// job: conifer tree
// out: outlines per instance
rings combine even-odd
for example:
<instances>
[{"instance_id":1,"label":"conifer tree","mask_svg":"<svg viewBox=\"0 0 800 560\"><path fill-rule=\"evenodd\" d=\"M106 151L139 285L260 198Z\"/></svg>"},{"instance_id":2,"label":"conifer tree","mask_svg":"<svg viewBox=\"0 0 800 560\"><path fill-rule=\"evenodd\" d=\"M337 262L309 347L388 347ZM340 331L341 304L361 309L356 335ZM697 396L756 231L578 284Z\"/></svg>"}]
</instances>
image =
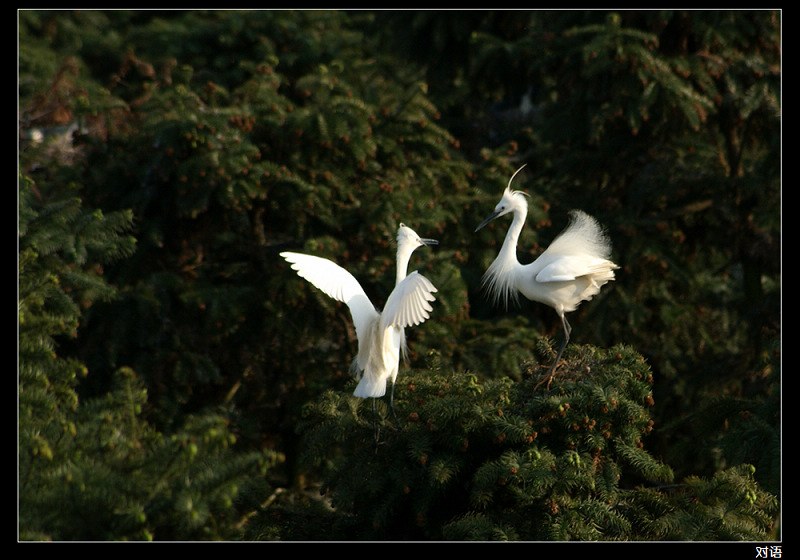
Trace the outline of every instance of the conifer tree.
<instances>
[{"instance_id":1,"label":"conifer tree","mask_svg":"<svg viewBox=\"0 0 800 560\"><path fill-rule=\"evenodd\" d=\"M20 332L29 328L20 344L20 457L29 482L19 494L26 538L460 539L763 540L774 536L780 475L779 313L779 150L779 22L774 13L696 12L172 12L23 12L20 19L21 164L44 196L34 212L21 195L20 215L47 227L20 229ZM577 313L581 339L572 341L550 394L535 388L540 364L553 359L549 336L560 327L531 304L499 313L480 293L480 277L495 254L503 232L491 228L478 245L472 233L521 161L529 164L523 185L532 198L519 258L532 260L560 228L568 208L582 207L608 226L622 270L614 287ZM442 243L417 264L439 289L433 319L414 332L398 395L401 424L381 423L381 445L373 446L370 403L353 399L348 367L356 343L347 309L299 283L277 255L288 248L331 258L354 272L375 302L382 302L394 282L394 233L400 220ZM77 488L89 488L63 509L100 511L102 522L90 527L47 516L46 503L65 503ZM54 278L77 277L67 290Z\"/></svg>"},{"instance_id":2,"label":"conifer tree","mask_svg":"<svg viewBox=\"0 0 800 560\"><path fill-rule=\"evenodd\" d=\"M103 266L131 254L135 241L128 233L132 223L130 211L109 214L84 209L76 193L38 189L29 178L20 179L19 202L19 291L18 314L19 346L18 378L19 538L23 540L101 540L218 539L238 535L233 506L239 483L275 464L279 456L270 452L232 453L235 438L224 415L204 412L185 419L183 426L168 435L153 428L143 416L148 405L146 389L133 371L122 367L115 375L114 386L103 396L83 401L77 390L79 381L92 373L78 359L60 356L58 341L79 336L82 310L114 295L116 290L103 279Z\"/></svg>"},{"instance_id":3,"label":"conifer tree","mask_svg":"<svg viewBox=\"0 0 800 560\"><path fill-rule=\"evenodd\" d=\"M472 373L448 373L439 358L432 354L428 369L416 370L405 376L396 395L401 422L395 426L390 414L383 426L382 443L376 448L371 438L371 416L349 395L331 391L306 409L307 461L323 466L328 474L321 486L337 516L329 530L340 539L560 540L763 540L770 537L777 505L775 497L759 488L748 465L718 472L710 481L696 476L677 482L671 469L646 450L647 435L652 431L653 376L643 358L628 347L615 347L605 351L590 347L572 348L568 368L559 372L549 392L538 384L552 354L552 347L541 345L541 365L527 363L521 381L501 380L482 382ZM314 539L317 523L297 525L290 538ZM380 403L379 410L386 416L387 407Z\"/></svg>"}]
</instances>

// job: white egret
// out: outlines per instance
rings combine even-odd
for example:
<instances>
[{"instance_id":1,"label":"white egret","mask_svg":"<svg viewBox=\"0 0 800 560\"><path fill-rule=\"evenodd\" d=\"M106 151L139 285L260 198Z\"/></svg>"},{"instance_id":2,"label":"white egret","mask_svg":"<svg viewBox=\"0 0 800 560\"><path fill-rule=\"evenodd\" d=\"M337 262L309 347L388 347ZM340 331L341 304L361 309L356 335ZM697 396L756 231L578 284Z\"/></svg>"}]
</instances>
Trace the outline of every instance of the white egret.
<instances>
[{"instance_id":1,"label":"white egret","mask_svg":"<svg viewBox=\"0 0 800 560\"><path fill-rule=\"evenodd\" d=\"M615 278L614 270L620 268L610 260L611 243L596 220L580 210L571 210L569 224L540 256L531 263L523 265L518 261L516 250L518 240L526 218L528 207L525 193L511 190L511 182L524 165L511 176L500 201L490 215L476 228L476 232L493 220L506 214L513 213L512 221L499 254L489 267L483 278L484 285L497 303L502 299L507 306L509 298L516 299L519 291L527 298L547 305L553 308L561 319L565 338L549 371L550 382L570 337L571 327L564 314L575 310L582 301L588 301L599 292L602 286Z\"/></svg>"},{"instance_id":2,"label":"white egret","mask_svg":"<svg viewBox=\"0 0 800 560\"><path fill-rule=\"evenodd\" d=\"M401 223L397 235L397 260L396 285L386 302L383 311L379 312L371 302L359 282L346 270L328 259L291 252L282 252L281 256L287 260L298 274L330 297L347 304L353 320L358 341L358 353L352 363L352 371L360 380L354 391L354 396L362 398L378 398L385 395L387 380L392 382L390 406L397 421L393 404L394 386L398 371L401 354L406 357L406 342L404 328L420 324L429 318L432 308L430 303L436 299L432 294L438 291L429 280L417 271L407 274L407 268L412 253L417 247L439 244L436 240L422 238L410 228Z\"/></svg>"}]
</instances>

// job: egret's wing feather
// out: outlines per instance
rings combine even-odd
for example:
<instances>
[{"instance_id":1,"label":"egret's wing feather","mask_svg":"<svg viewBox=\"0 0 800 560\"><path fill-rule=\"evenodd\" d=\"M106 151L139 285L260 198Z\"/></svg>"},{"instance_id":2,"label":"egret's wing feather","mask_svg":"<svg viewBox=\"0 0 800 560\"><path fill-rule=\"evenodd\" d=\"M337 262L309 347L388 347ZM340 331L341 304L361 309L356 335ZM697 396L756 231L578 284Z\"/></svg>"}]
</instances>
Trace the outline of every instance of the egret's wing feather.
<instances>
[{"instance_id":1,"label":"egret's wing feather","mask_svg":"<svg viewBox=\"0 0 800 560\"><path fill-rule=\"evenodd\" d=\"M570 211L570 222L563 232L559 234L545 251L537 260L541 268L536 275L536 281L541 283L571 281L584 276L598 274L613 279L613 270L619 268L609 260L611 245L609 240L596 220L582 211Z\"/></svg>"},{"instance_id":2,"label":"egret's wing feather","mask_svg":"<svg viewBox=\"0 0 800 560\"><path fill-rule=\"evenodd\" d=\"M560 256L554 259L540 270L536 275L536 281L541 283L567 281L572 281L579 277L608 271L618 267L604 259L583 255L575 256Z\"/></svg>"},{"instance_id":3,"label":"egret's wing feather","mask_svg":"<svg viewBox=\"0 0 800 560\"><path fill-rule=\"evenodd\" d=\"M555 256L584 255L604 259L609 259L611 251L611 243L600 225L594 218L579 210L572 210L570 214L570 220L567 226L553 241L543 254Z\"/></svg>"},{"instance_id":4,"label":"egret's wing feather","mask_svg":"<svg viewBox=\"0 0 800 560\"><path fill-rule=\"evenodd\" d=\"M437 290L431 282L424 276L414 271L398 284L388 298L381 317L381 325L383 329L392 326L406 327L417 325L428 319L432 310L430 303L436 299L433 295Z\"/></svg>"},{"instance_id":5,"label":"egret's wing feather","mask_svg":"<svg viewBox=\"0 0 800 560\"><path fill-rule=\"evenodd\" d=\"M328 296L347 305L351 313L359 343L367 334L369 323L377 318L379 314L359 283L348 271L330 260L310 255L290 252L282 252L281 256L288 261L299 276L305 279Z\"/></svg>"}]
</instances>

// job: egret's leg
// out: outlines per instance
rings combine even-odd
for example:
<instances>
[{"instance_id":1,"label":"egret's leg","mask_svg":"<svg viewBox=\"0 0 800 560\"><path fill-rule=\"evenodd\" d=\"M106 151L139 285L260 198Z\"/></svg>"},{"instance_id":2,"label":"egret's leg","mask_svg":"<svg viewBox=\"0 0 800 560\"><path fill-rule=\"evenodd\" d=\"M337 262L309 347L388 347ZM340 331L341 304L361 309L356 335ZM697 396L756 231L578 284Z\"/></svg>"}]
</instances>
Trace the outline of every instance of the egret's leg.
<instances>
[{"instance_id":1,"label":"egret's leg","mask_svg":"<svg viewBox=\"0 0 800 560\"><path fill-rule=\"evenodd\" d=\"M392 382L390 397L390 408L394 417L398 431L400 429L400 425L399 420L396 413L393 402L394 398L394 392L395 384L396 383Z\"/></svg>"},{"instance_id":2,"label":"egret's leg","mask_svg":"<svg viewBox=\"0 0 800 560\"><path fill-rule=\"evenodd\" d=\"M556 369L559 364L562 354L570 338L571 328L564 314L560 314L564 331L564 339L555 359L549 371L547 378L547 390L549 391L551 382L552 382ZM538 388L545 380L541 380L536 386L534 390Z\"/></svg>"},{"instance_id":3,"label":"egret's leg","mask_svg":"<svg viewBox=\"0 0 800 560\"><path fill-rule=\"evenodd\" d=\"M571 327L568 322L565 315L562 314L561 317L562 323L564 330L564 339L550 370L550 376L552 376L559 362L563 352L570 338L571 331Z\"/></svg>"},{"instance_id":4,"label":"egret's leg","mask_svg":"<svg viewBox=\"0 0 800 560\"><path fill-rule=\"evenodd\" d=\"M376 403L376 399L372 397L372 406L373 420L374 440L377 448L377 446L379 440L379 436L377 420Z\"/></svg>"}]
</instances>

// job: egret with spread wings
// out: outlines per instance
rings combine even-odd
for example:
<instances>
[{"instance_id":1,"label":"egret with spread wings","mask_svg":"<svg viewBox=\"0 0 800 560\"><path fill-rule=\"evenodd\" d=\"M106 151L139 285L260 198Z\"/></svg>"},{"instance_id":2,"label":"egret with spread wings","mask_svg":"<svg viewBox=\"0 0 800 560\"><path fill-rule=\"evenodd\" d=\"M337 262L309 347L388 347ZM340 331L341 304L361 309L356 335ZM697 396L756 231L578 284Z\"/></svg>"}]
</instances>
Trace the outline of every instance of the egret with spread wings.
<instances>
[{"instance_id":1,"label":"egret with spread wings","mask_svg":"<svg viewBox=\"0 0 800 560\"><path fill-rule=\"evenodd\" d=\"M383 311L379 312L370 300L362 287L351 273L328 259L292 252L280 253L299 275L333 299L343 302L348 306L353 320L358 342L358 352L352 363L353 372L360 380L355 389L354 396L362 398L378 398L385 395L387 382L391 381L390 407L396 419L393 402L395 381L398 373L400 356L406 353L405 328L420 324L429 318L436 289L428 279L417 271L407 274L408 263L413 252L417 247L439 244L436 240L422 238L410 228L400 223L397 236L397 262L396 285L386 302Z\"/></svg>"}]
</instances>

